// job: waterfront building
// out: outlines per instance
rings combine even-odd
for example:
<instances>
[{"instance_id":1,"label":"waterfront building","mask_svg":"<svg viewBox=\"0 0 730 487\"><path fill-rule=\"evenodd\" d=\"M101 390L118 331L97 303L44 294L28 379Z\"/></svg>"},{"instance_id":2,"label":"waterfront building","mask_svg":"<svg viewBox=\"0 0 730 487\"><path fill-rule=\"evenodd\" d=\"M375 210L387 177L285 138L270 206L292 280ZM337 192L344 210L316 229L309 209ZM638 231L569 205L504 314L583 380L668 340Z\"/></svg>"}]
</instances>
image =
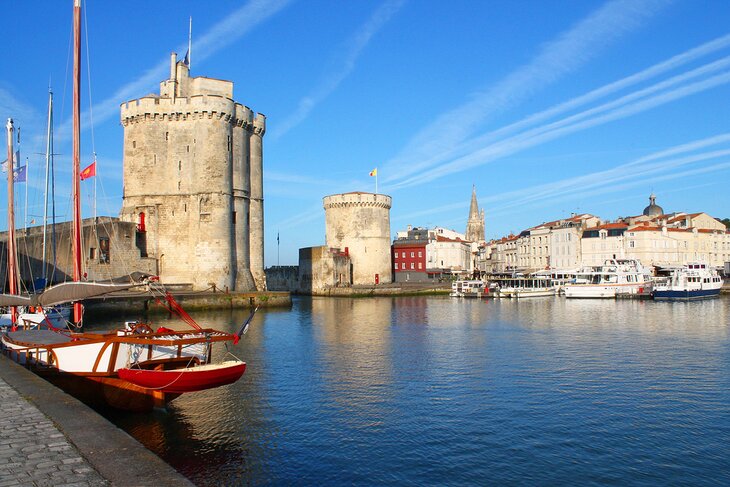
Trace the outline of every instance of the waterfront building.
<instances>
[{"instance_id":1,"label":"waterfront building","mask_svg":"<svg viewBox=\"0 0 730 487\"><path fill-rule=\"evenodd\" d=\"M421 281L430 281L457 276L466 276L472 272L471 261L472 243L467 241L464 235L449 229L438 227L431 229L409 226L408 230L397 233L398 237L393 243L393 261L395 282Z\"/></svg>"},{"instance_id":2,"label":"waterfront building","mask_svg":"<svg viewBox=\"0 0 730 487\"><path fill-rule=\"evenodd\" d=\"M601 224L596 226L587 228L583 230L581 238L581 263L585 266L597 266L602 265L609 259L635 258L633 256L627 255L625 241L625 234L629 226L626 222L618 222ZM649 263L641 261L645 264Z\"/></svg>"},{"instance_id":3,"label":"waterfront building","mask_svg":"<svg viewBox=\"0 0 730 487\"><path fill-rule=\"evenodd\" d=\"M512 235L485 243L485 252L479 254L484 257L478 261L477 267L482 274L528 273L551 268L575 268L581 265L581 237L582 231L586 226L599 224L600 220L595 216L588 214L573 215L569 218L547 222L541 224L523 231L518 235Z\"/></svg>"},{"instance_id":4,"label":"waterfront building","mask_svg":"<svg viewBox=\"0 0 730 487\"><path fill-rule=\"evenodd\" d=\"M440 274L440 270L434 269L427 269L427 246L429 243L429 230L425 228L413 228L409 226L408 231L404 232L398 232L399 237L392 244L394 282L423 282L433 278L436 273Z\"/></svg>"},{"instance_id":5,"label":"waterfront building","mask_svg":"<svg viewBox=\"0 0 730 487\"><path fill-rule=\"evenodd\" d=\"M583 231L586 227L597 225L601 219L589 214L582 214L580 215L574 215L569 218L555 222L551 229L550 236L550 246L549 267L554 268L568 270L576 269L581 266L582 262L581 249L581 239Z\"/></svg>"},{"instance_id":6,"label":"waterfront building","mask_svg":"<svg viewBox=\"0 0 730 487\"><path fill-rule=\"evenodd\" d=\"M351 284L356 285L369 285L392 282L391 244L390 239L390 210L392 203L391 197L386 195L361 192L348 193L325 196L323 202L325 213L326 247L337 249L347 255L351 261Z\"/></svg>"},{"instance_id":7,"label":"waterfront building","mask_svg":"<svg viewBox=\"0 0 730 487\"><path fill-rule=\"evenodd\" d=\"M545 269L574 270L582 266L600 266L608 259L620 258L639 259L643 264L661 267L682 265L690 261L702 261L719 267L730 260L730 233L720 221L705 213L676 213L666 214L656 202L656 196L652 194L648 205L640 215L619 218L612 222L602 221L597 217L589 214L573 215L569 218L544 223L510 236L485 243L476 267L481 274L528 273Z\"/></svg>"},{"instance_id":8,"label":"waterfront building","mask_svg":"<svg viewBox=\"0 0 730 487\"><path fill-rule=\"evenodd\" d=\"M121 121L124 131L124 191L120 220L136 223L139 230L137 238L144 241L149 257L156 260L157 272L164 283L189 283L195 289L215 288L241 291L266 290L266 283L263 266L263 136L265 132L265 117L233 99L233 82L205 77L190 77L189 66L172 53L169 78L160 83L160 92L121 104Z\"/></svg>"}]
</instances>

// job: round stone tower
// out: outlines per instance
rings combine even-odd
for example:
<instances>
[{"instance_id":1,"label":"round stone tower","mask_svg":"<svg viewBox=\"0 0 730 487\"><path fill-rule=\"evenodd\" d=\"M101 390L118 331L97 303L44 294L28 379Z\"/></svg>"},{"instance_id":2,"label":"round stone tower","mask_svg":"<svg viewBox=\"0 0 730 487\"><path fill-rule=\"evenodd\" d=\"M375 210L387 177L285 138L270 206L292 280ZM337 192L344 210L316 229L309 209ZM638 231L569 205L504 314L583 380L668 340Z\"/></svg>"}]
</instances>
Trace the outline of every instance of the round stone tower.
<instances>
[{"instance_id":1,"label":"round stone tower","mask_svg":"<svg viewBox=\"0 0 730 487\"><path fill-rule=\"evenodd\" d=\"M349 254L352 266L352 279L354 285L370 285L378 283L388 283L392 281L390 226L389 212L393 199L388 195L358 192L348 193L326 196L323 201L325 211L326 243L329 248L337 248Z\"/></svg>"},{"instance_id":2,"label":"round stone tower","mask_svg":"<svg viewBox=\"0 0 730 487\"><path fill-rule=\"evenodd\" d=\"M121 120L124 130L124 192L120 220L138 222L137 242L142 241L148 257L157 260L157 272L164 283L189 284L195 289L218 288L238 291L265 290L263 274L263 232L262 137L265 130L265 117L233 101L233 82L203 77L190 78L188 66L172 53L170 79L161 82L159 96L152 95L122 103Z\"/></svg>"}]
</instances>

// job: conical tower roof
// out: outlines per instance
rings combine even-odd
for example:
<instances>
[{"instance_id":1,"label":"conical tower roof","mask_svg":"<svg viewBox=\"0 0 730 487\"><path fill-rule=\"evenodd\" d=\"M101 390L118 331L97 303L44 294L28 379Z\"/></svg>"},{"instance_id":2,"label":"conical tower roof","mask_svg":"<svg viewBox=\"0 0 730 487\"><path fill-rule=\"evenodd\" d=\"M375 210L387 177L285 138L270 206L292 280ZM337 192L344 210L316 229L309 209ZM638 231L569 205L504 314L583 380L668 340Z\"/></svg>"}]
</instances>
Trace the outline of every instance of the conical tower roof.
<instances>
[{"instance_id":1,"label":"conical tower roof","mask_svg":"<svg viewBox=\"0 0 730 487\"><path fill-rule=\"evenodd\" d=\"M472 194L470 206L469 217L470 220L474 218L479 218L479 213L476 192L475 185L473 185L473 189Z\"/></svg>"},{"instance_id":2,"label":"conical tower roof","mask_svg":"<svg viewBox=\"0 0 730 487\"><path fill-rule=\"evenodd\" d=\"M484 211L480 213L478 205L475 186L473 185L472 195L471 199L469 215L467 223L466 234L465 236L468 241L475 242L483 241L485 234Z\"/></svg>"}]
</instances>

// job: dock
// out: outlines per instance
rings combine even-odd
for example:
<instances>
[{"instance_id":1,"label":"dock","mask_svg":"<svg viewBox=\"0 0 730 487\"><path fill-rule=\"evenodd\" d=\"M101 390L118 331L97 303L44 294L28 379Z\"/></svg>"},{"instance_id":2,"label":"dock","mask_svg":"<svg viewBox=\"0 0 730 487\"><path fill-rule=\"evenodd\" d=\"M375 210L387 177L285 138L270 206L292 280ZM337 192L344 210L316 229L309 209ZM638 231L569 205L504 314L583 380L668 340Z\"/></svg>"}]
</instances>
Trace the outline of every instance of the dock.
<instances>
[{"instance_id":1,"label":"dock","mask_svg":"<svg viewBox=\"0 0 730 487\"><path fill-rule=\"evenodd\" d=\"M125 432L73 397L0 354L0 487L29 485L48 486L129 486L152 485L159 487L194 486L191 482Z\"/></svg>"},{"instance_id":2,"label":"dock","mask_svg":"<svg viewBox=\"0 0 730 487\"><path fill-rule=\"evenodd\" d=\"M290 292L280 291L244 292L206 291L171 290L170 292L178 303L187 311L234 309L269 308L290 308L292 304ZM159 293L157 297L147 292L116 292L108 295L86 300L82 303L87 309L96 313L126 312L163 313L168 312L162 307L157 305Z\"/></svg>"}]
</instances>

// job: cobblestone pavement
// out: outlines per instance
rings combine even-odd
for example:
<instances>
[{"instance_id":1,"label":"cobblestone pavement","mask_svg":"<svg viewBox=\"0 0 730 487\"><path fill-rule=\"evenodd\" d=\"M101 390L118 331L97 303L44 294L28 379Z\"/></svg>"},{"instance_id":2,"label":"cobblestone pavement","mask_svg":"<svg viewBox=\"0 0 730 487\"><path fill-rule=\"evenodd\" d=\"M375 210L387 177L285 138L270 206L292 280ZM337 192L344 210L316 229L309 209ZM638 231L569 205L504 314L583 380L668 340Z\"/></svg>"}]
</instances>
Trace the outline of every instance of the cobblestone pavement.
<instances>
[{"instance_id":1,"label":"cobblestone pavement","mask_svg":"<svg viewBox=\"0 0 730 487\"><path fill-rule=\"evenodd\" d=\"M0 379L0 487L15 486L51 486L55 487L68 486L104 486L109 485L80 454L78 450L71 444L50 419L12 388L4 380Z\"/></svg>"}]
</instances>

